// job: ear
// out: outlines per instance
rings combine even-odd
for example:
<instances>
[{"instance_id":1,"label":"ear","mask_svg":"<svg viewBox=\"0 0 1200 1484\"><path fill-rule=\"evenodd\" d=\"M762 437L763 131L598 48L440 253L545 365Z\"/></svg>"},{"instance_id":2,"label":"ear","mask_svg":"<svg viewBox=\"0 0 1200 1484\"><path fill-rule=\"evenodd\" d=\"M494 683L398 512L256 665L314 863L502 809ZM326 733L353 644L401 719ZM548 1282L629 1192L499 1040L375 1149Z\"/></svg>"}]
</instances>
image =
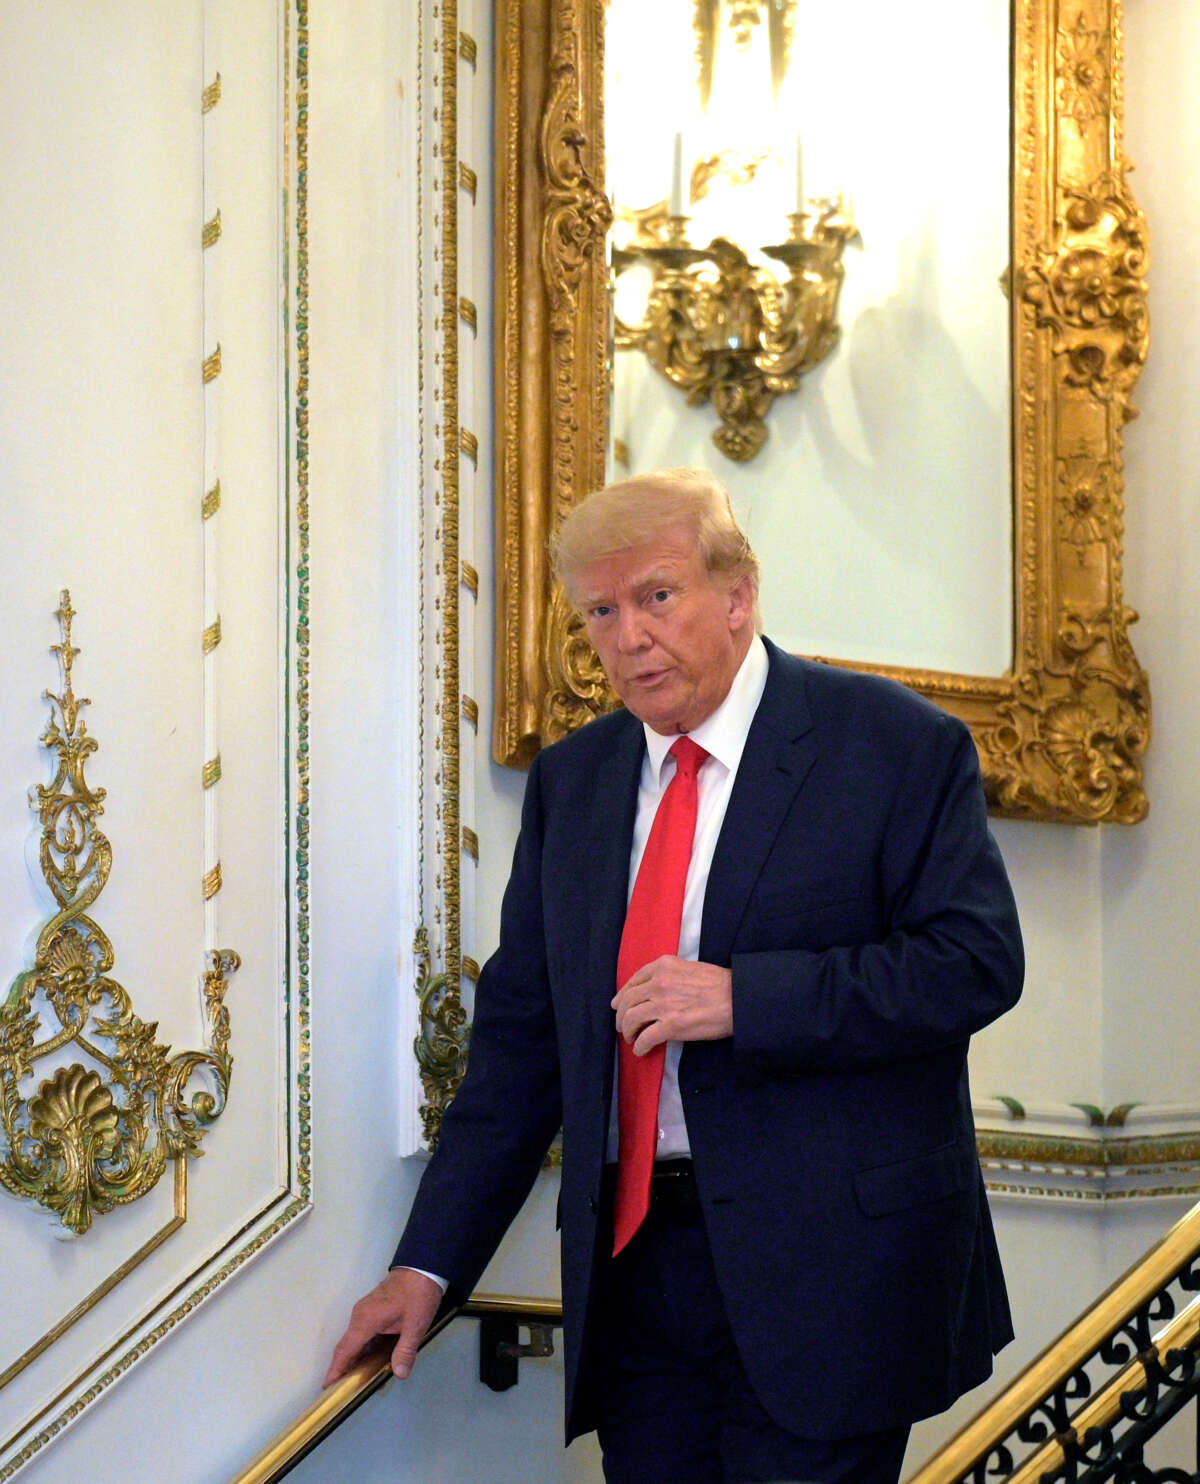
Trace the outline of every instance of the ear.
<instances>
[{"instance_id":1,"label":"ear","mask_svg":"<svg viewBox=\"0 0 1200 1484\"><path fill-rule=\"evenodd\" d=\"M728 618L730 631L736 633L752 621L754 593L750 575L746 575L728 592Z\"/></svg>"}]
</instances>

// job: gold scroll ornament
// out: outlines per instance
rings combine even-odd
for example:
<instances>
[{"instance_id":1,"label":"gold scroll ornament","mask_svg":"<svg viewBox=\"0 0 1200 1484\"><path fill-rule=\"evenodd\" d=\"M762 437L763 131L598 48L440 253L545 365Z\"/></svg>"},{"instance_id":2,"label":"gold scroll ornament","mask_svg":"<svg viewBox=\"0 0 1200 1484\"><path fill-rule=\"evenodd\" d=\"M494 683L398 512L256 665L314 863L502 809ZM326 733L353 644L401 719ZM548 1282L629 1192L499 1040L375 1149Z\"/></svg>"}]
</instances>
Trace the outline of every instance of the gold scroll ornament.
<instances>
[{"instance_id":1,"label":"gold scroll ornament","mask_svg":"<svg viewBox=\"0 0 1200 1484\"><path fill-rule=\"evenodd\" d=\"M111 844L97 826L106 790L90 788L84 776L85 761L97 747L80 714L87 701L73 693L72 605L65 589L58 612L63 642L52 647L59 658L63 680L61 696L46 692L52 713L41 743L57 755L57 773L49 787L37 786L35 804L41 824L41 872L59 908L40 931L33 967L18 975L0 1009L0 1182L11 1194L38 1202L75 1234L87 1232L95 1216L147 1194L163 1174L167 1161L200 1154L203 1134L225 1107L232 1065L229 1018L223 1003L229 975L239 967L239 955L229 950L212 951L202 985L209 1049L176 1053L156 1040L157 1023L143 1021L134 1011L128 994L109 974L115 960L111 941L87 912L105 886L112 864ZM36 1086L30 1085L38 1062L48 1063Z\"/></svg>"}]
</instances>

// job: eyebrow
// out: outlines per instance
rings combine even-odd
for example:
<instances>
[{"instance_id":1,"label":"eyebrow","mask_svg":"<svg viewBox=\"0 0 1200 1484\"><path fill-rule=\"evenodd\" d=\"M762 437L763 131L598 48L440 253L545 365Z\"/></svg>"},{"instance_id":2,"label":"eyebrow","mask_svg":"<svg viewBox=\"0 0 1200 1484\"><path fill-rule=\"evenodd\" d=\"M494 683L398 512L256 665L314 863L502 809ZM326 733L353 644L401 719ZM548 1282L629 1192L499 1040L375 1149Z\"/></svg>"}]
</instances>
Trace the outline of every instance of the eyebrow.
<instances>
[{"instance_id":1,"label":"eyebrow","mask_svg":"<svg viewBox=\"0 0 1200 1484\"><path fill-rule=\"evenodd\" d=\"M634 592L643 592L665 586L674 586L680 581L680 575L677 570L665 569L655 569L630 585ZM578 606L582 608L613 602L612 590L593 590L580 592Z\"/></svg>"}]
</instances>

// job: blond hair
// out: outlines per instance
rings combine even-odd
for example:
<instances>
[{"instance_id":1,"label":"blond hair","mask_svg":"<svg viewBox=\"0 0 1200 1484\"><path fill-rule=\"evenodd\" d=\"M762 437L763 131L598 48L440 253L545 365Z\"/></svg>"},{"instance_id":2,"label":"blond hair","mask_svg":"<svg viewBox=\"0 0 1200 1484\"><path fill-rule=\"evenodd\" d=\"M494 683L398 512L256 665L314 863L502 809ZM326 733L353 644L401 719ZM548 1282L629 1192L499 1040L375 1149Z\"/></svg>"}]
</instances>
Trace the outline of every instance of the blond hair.
<instances>
[{"instance_id":1,"label":"blond hair","mask_svg":"<svg viewBox=\"0 0 1200 1484\"><path fill-rule=\"evenodd\" d=\"M554 571L571 601L576 602L576 582L583 568L594 560L652 542L674 526L689 530L707 571L716 582L732 591L745 577L751 581L755 629L762 630L758 607L759 562L732 511L726 489L704 469L682 467L637 475L590 493L568 512L551 541L551 555Z\"/></svg>"}]
</instances>

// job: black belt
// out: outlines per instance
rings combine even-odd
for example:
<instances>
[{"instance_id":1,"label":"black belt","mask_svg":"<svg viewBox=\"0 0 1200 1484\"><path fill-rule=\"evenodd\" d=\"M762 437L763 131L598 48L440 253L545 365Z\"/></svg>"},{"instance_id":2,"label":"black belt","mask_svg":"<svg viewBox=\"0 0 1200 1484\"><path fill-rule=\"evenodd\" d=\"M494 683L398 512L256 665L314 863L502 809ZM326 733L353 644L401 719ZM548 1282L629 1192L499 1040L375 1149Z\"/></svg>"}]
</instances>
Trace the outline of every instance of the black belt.
<instances>
[{"instance_id":1,"label":"black belt","mask_svg":"<svg viewBox=\"0 0 1200 1484\"><path fill-rule=\"evenodd\" d=\"M650 1184L650 1211L680 1214L700 1211L700 1198L695 1178L693 1162L688 1157L656 1161L652 1168ZM605 1196L610 1201L615 1190L617 1166L613 1164L605 1166Z\"/></svg>"}]
</instances>

